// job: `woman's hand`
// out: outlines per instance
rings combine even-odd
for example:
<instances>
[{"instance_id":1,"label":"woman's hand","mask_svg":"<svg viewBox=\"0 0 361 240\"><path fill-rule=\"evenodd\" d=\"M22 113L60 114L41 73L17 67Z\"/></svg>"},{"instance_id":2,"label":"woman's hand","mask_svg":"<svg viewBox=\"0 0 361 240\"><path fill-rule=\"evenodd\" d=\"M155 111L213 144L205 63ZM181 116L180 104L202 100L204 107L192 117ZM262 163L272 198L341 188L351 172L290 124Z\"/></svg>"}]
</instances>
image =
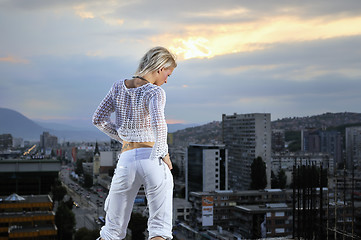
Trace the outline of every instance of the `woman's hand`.
<instances>
[{"instance_id":1,"label":"woman's hand","mask_svg":"<svg viewBox=\"0 0 361 240\"><path fill-rule=\"evenodd\" d=\"M172 164L168 153L162 160L164 161L170 170L172 170L173 166L172 168Z\"/></svg>"}]
</instances>

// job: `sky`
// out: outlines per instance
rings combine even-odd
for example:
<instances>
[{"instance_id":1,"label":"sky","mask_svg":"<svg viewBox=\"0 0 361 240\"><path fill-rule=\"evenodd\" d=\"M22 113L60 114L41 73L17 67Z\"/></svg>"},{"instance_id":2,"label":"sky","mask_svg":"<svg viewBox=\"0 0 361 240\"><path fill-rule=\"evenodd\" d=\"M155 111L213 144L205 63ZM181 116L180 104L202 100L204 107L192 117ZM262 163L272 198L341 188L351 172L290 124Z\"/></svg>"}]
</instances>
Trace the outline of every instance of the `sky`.
<instances>
[{"instance_id":1,"label":"sky","mask_svg":"<svg viewBox=\"0 0 361 240\"><path fill-rule=\"evenodd\" d=\"M361 112L361 1L357 0L293 0L224 0L220 1L188 0L179 1L149 0L85 0L0 0L0 107L13 109L34 120L61 123L76 126L90 126L92 114L115 81L131 77L136 70L139 60L147 50L155 46L164 46L177 55L178 66L163 87L167 94L166 117L168 123L204 123L222 120L222 114L271 113L272 120L288 117L312 116L328 112Z\"/></svg>"}]
</instances>

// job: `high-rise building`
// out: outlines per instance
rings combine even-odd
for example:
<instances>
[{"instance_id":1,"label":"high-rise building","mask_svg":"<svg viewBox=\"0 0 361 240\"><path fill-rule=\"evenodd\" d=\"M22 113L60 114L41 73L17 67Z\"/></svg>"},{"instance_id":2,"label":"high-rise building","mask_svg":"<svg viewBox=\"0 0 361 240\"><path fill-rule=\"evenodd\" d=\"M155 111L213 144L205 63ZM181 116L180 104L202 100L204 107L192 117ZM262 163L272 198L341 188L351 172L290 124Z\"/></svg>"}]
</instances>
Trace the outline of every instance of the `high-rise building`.
<instances>
[{"instance_id":1,"label":"high-rise building","mask_svg":"<svg viewBox=\"0 0 361 240\"><path fill-rule=\"evenodd\" d=\"M346 166L348 169L352 169L352 167L356 167L360 169L361 167L361 127L350 127L345 129L346 141Z\"/></svg>"},{"instance_id":2,"label":"high-rise building","mask_svg":"<svg viewBox=\"0 0 361 240\"><path fill-rule=\"evenodd\" d=\"M42 132L44 133L40 135L40 146L44 154L49 154L52 148L56 148L58 144L58 138L55 136L49 134L51 133L47 132Z\"/></svg>"},{"instance_id":3,"label":"high-rise building","mask_svg":"<svg viewBox=\"0 0 361 240\"><path fill-rule=\"evenodd\" d=\"M302 151L306 152L315 153L327 153L331 155L334 160L333 166L336 166L343 162L342 155L342 137L340 132L336 131L327 131L311 129L306 130L302 130L301 135L302 140L301 147Z\"/></svg>"},{"instance_id":4,"label":"high-rise building","mask_svg":"<svg viewBox=\"0 0 361 240\"><path fill-rule=\"evenodd\" d=\"M277 152L283 151L285 148L285 130L281 129L272 129L272 151Z\"/></svg>"},{"instance_id":5,"label":"high-rise building","mask_svg":"<svg viewBox=\"0 0 361 240\"><path fill-rule=\"evenodd\" d=\"M266 165L267 183L267 187L270 187L271 171L271 115L267 113L236 114L232 115L222 115L222 121L223 141L229 151L228 156L229 165L228 170L228 174L230 189L235 190L249 190L251 183L251 165L254 159L258 157L262 158Z\"/></svg>"},{"instance_id":6,"label":"high-rise building","mask_svg":"<svg viewBox=\"0 0 361 240\"><path fill-rule=\"evenodd\" d=\"M227 159L227 151L224 145L206 145L190 144L188 147L186 157L187 155L186 168L186 199L188 199L188 193L192 191L197 192L207 191L226 190L228 189L228 181L227 170L228 166Z\"/></svg>"},{"instance_id":7,"label":"high-rise building","mask_svg":"<svg viewBox=\"0 0 361 240\"><path fill-rule=\"evenodd\" d=\"M11 134L0 134L0 150L5 150L11 147L12 147L13 143L13 138Z\"/></svg>"}]
</instances>

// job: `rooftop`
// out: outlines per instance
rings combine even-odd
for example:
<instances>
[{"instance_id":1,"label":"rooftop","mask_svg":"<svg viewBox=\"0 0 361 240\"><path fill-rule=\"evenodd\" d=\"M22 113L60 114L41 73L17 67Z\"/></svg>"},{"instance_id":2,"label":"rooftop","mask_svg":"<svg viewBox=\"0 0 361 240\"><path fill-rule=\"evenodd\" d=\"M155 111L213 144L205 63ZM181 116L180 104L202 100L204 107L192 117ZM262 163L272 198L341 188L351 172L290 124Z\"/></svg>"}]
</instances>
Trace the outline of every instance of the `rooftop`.
<instances>
[{"instance_id":1,"label":"rooftop","mask_svg":"<svg viewBox=\"0 0 361 240\"><path fill-rule=\"evenodd\" d=\"M28 203L35 203L52 202L52 200L49 195L32 195L20 196L15 193L12 194L8 196L0 196L0 204L5 203L17 202Z\"/></svg>"}]
</instances>

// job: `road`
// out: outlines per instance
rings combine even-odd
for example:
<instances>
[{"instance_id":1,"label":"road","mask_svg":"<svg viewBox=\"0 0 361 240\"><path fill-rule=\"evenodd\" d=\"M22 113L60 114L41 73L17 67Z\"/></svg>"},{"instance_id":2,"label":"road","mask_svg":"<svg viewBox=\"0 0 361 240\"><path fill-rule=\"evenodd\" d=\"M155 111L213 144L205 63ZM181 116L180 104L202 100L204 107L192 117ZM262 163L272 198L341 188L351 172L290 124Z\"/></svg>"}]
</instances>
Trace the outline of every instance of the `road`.
<instances>
[{"instance_id":1,"label":"road","mask_svg":"<svg viewBox=\"0 0 361 240\"><path fill-rule=\"evenodd\" d=\"M89 191L83 188L76 182L71 179L69 174L72 170L71 168L66 166L67 167L63 167L60 173L60 178L67 190L69 196L72 197L75 203L73 209L75 215L76 221L76 229L80 228L85 227L89 229L100 229L101 225L97 219L101 216L105 216L105 213L103 209L105 199L107 194L105 193L103 188L101 187L94 188L94 193L93 191Z\"/></svg>"}]
</instances>

